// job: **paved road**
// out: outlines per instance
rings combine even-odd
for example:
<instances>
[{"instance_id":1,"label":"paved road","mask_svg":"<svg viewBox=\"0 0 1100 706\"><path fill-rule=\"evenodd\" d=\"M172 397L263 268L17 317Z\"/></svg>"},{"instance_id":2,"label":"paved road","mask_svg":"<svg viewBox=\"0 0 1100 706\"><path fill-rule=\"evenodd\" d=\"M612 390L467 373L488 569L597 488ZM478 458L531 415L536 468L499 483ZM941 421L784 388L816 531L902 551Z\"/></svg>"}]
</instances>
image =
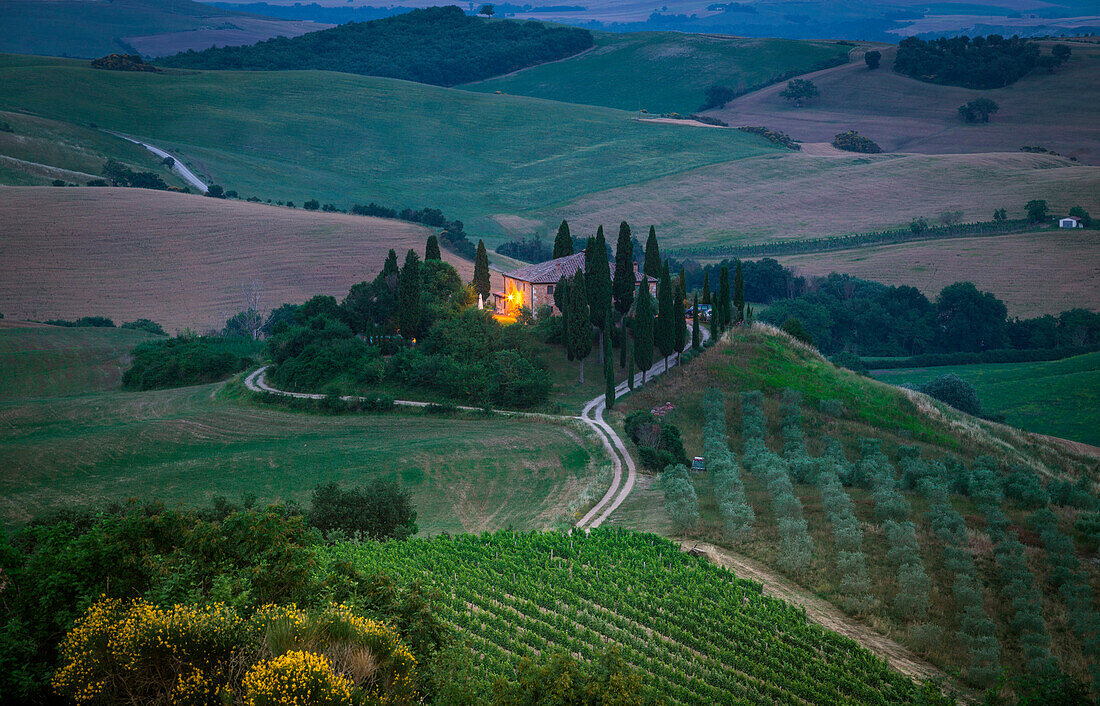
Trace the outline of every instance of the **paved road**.
<instances>
[{"instance_id":1,"label":"paved road","mask_svg":"<svg viewBox=\"0 0 1100 706\"><path fill-rule=\"evenodd\" d=\"M636 464L620 436L603 418L606 407L606 395L602 394L587 403L580 416L572 417L500 410L492 410L503 415L540 418L575 419L582 421L593 430L612 459L613 467L612 483L600 501L574 525L578 529L590 529L598 527L626 500L635 485L637 473ZM325 398L324 394L291 392L270 387L265 380L265 373L269 366L264 366L249 374L244 382L247 389L257 392L263 392L301 399L319 400ZM646 374L647 381L675 367L675 354L656 363ZM429 403L417 401L395 400L396 405L414 407L427 407ZM625 395L629 388L628 381L624 380L615 389L615 398ZM635 388L641 387L643 374L635 373ZM482 408L457 406L462 411L480 412ZM703 326L701 330L703 342L710 338L707 328ZM362 399L353 396L343 396L342 400L351 401ZM626 471L625 484L622 477L624 467Z\"/></svg>"},{"instance_id":2,"label":"paved road","mask_svg":"<svg viewBox=\"0 0 1100 706\"><path fill-rule=\"evenodd\" d=\"M172 169L178 173L185 180L203 193L208 193L208 185L196 175L178 158L170 154L166 151L152 145L130 137L117 133L111 133L130 142L141 145L154 154L163 159L170 157L174 160Z\"/></svg>"}]
</instances>

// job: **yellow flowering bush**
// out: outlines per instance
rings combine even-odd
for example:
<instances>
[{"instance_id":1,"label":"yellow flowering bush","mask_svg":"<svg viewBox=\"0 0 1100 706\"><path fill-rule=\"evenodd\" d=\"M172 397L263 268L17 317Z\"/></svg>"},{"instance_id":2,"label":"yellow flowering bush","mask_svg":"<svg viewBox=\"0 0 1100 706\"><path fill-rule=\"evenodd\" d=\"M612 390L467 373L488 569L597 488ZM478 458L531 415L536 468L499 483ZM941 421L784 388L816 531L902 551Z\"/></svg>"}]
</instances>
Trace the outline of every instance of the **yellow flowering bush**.
<instances>
[{"instance_id":1,"label":"yellow flowering bush","mask_svg":"<svg viewBox=\"0 0 1100 706\"><path fill-rule=\"evenodd\" d=\"M352 683L350 679L335 673L325 657L311 652L303 651L292 651L273 659L257 663L245 676L242 685L247 706L339 706L352 704Z\"/></svg>"},{"instance_id":2,"label":"yellow flowering bush","mask_svg":"<svg viewBox=\"0 0 1100 706\"><path fill-rule=\"evenodd\" d=\"M242 622L235 612L221 604L205 606L177 605L164 610L139 599L126 603L104 598L92 606L67 635L61 646L61 665L53 679L54 690L79 702L99 701L140 703L217 704L217 686L227 680L225 671L241 640Z\"/></svg>"}]
</instances>

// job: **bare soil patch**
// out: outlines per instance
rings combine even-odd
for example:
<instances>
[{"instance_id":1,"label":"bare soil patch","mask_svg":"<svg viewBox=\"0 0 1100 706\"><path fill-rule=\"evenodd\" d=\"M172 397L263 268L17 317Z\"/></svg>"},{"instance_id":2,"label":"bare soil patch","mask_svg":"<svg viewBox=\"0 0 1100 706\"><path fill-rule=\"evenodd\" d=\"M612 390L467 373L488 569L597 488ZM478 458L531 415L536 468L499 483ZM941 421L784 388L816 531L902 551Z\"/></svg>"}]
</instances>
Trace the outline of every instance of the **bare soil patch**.
<instances>
[{"instance_id":1,"label":"bare soil patch","mask_svg":"<svg viewBox=\"0 0 1100 706\"><path fill-rule=\"evenodd\" d=\"M285 302L298 303L318 293L343 298L352 284L375 277L391 247L403 256L410 247L422 255L429 229L399 221L301 210L167 192L132 189L92 188L4 187L0 189L0 299L6 317L39 320L96 315L107 315L119 322L151 317L171 332L186 327L202 330L220 327L229 316L244 308L244 288L254 281L263 285L262 307L269 310ZM472 278L472 264L445 251L444 255L467 281Z\"/></svg>"}]
</instances>

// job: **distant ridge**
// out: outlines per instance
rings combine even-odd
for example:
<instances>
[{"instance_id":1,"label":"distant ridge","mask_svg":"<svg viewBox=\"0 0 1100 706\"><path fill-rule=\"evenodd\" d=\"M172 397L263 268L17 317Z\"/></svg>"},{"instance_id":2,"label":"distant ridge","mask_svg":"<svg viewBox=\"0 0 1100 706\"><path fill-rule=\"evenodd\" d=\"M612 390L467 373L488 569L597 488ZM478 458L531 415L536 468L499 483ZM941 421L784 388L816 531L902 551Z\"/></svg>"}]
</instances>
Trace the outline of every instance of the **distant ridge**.
<instances>
[{"instance_id":1,"label":"distant ridge","mask_svg":"<svg viewBox=\"0 0 1100 706\"><path fill-rule=\"evenodd\" d=\"M406 80L442 86L448 86L480 80L531 66L572 56L593 46L592 34L585 29L547 26L537 22L489 20L468 16L457 6L428 8L369 22L351 23L290 39L279 37L250 46L217 48L197 52L191 51L162 59L163 66L200 69L256 70L326 70Z\"/></svg>"}]
</instances>

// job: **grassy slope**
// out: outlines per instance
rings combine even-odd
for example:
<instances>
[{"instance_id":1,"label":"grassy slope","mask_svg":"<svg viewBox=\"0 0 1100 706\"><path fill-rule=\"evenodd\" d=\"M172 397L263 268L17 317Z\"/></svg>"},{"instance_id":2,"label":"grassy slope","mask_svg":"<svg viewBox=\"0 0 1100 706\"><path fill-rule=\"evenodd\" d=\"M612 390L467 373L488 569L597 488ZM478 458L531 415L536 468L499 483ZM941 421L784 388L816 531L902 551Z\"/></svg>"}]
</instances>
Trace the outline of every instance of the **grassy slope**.
<instances>
[{"instance_id":1,"label":"grassy slope","mask_svg":"<svg viewBox=\"0 0 1100 706\"><path fill-rule=\"evenodd\" d=\"M621 185L731 159L770 153L775 149L755 137L729 131L688 132L679 126L640 123L624 112L509 96L496 96L390 80L322 72L202 72L155 75L91 70L83 62L0 57L0 107L18 107L53 118L94 123L176 148L196 170L246 195L301 201L311 196L347 207L352 201L439 207L464 219L474 232L494 224L484 216L536 208L560 218L556 203L614 185Z\"/></svg>"},{"instance_id":2,"label":"grassy slope","mask_svg":"<svg viewBox=\"0 0 1100 706\"><path fill-rule=\"evenodd\" d=\"M846 55L849 47L823 41L797 41L778 39L750 39L667 32L614 34L595 32L596 46L582 55L465 86L470 90L531 96L572 103L604 106L626 110L646 109L651 113L693 113L703 102L704 90L713 83L741 90L789 71L805 71L815 64L838 55Z\"/></svg>"},{"instance_id":3,"label":"grassy slope","mask_svg":"<svg viewBox=\"0 0 1100 706\"><path fill-rule=\"evenodd\" d=\"M1008 423L1031 431L1071 439L1100 447L1100 352L1057 361L1033 363L952 366L921 369L878 371L873 377L893 384L920 383L941 375L954 374L974 384L985 409L992 413L1004 414Z\"/></svg>"},{"instance_id":4,"label":"grassy slope","mask_svg":"<svg viewBox=\"0 0 1100 706\"><path fill-rule=\"evenodd\" d=\"M724 390L732 451L741 456L739 391L763 389L769 448L781 453L779 394L786 387L803 393L803 426L811 456L822 453L825 435L840 439L849 458L858 460L859 437L882 439L885 452L894 460L898 446L917 444L925 458L959 457L968 462L982 454L1034 464L1046 473L1095 475L1095 459L1076 456L1057 446L1002 426L983 423L869 379L838 369L809 351L793 346L784 335L758 330L736 333L693 363L627 398L614 412L614 421L635 409L648 409L671 399L677 407L666 418L681 428L688 456L702 454L702 394L709 385ZM890 606L897 589L894 571L885 558L886 538L875 526L873 500L869 491L849 487L857 517L864 523L864 541L873 595L880 604L860 619L947 670L965 663L965 653L955 636L955 609L950 598L952 577L944 571L941 553L925 515L926 503L914 493L908 493L927 569L934 583L930 619L944 628L945 637L935 650L921 650L910 638L907 625ZM769 494L762 480L742 472L746 492L758 518L752 536L734 541L724 532L709 478L701 474L695 478L702 520L693 536L719 544L773 567L780 540ZM809 570L789 578L827 600L839 598L835 548L818 491L814 486L795 484L815 546ZM671 534L671 526L662 509L664 500L649 474L642 474L637 490L611 519L612 525ZM1044 611L1056 655L1080 677L1088 673L1079 642L1072 635L1054 589L1048 586ZM1001 659L1010 667L1018 666L1020 652L1006 635L1012 608L990 590L986 606L997 625L1005 652ZM1041 540L1024 525L1028 513L1009 503L1004 508L1034 557L1041 552ZM986 586L996 586L989 543L981 533L975 540ZM981 515L967 500L956 497L956 505L973 531L982 531ZM836 419L817 411L821 399L842 399L847 412ZM1044 560L1035 558L1032 567L1044 581ZM1071 512L1063 517L1063 530L1073 536Z\"/></svg>"},{"instance_id":5,"label":"grassy slope","mask_svg":"<svg viewBox=\"0 0 1100 706\"><path fill-rule=\"evenodd\" d=\"M593 475L590 455L578 429L521 420L444 419L400 414L329 417L252 404L215 385L128 394L112 388L119 375L119 356L132 337L131 332L20 328L0 330L0 360L11 379L0 392L0 483L0 524L16 524L49 509L72 505L95 505L132 496L205 504L217 493L233 497L252 492L262 501L307 501L312 488L323 482L358 483L373 477L392 478L413 490L423 533L547 527L561 523L583 501ZM33 376L46 376L46 387L27 391L25 382ZM48 358L31 351L52 350Z\"/></svg>"},{"instance_id":6,"label":"grassy slope","mask_svg":"<svg viewBox=\"0 0 1100 706\"><path fill-rule=\"evenodd\" d=\"M1100 262L1100 240L1093 231L1045 230L1016 235L945 240L801 255L775 257L782 263L804 276L816 276L839 272L889 284L914 286L932 298L946 286L958 281L973 281L981 290L992 292L1005 301L1012 316L1026 317L1049 313L1055 314L1072 307L1100 309L1100 288L1096 287L1097 269L1095 263ZM1050 278L1050 272L1058 272L1057 278Z\"/></svg>"},{"instance_id":7,"label":"grassy slope","mask_svg":"<svg viewBox=\"0 0 1100 706\"><path fill-rule=\"evenodd\" d=\"M239 38L250 40L237 43L249 43L280 34L289 35L302 33L301 23L257 19L188 0L112 0L108 2L88 2L84 0L5 0L0 7L0 52L24 53L60 56L95 57L107 54L131 51L127 39L138 36L183 32L190 35L192 43L207 29L220 27L223 31L208 36L222 38L222 46L231 35L231 28L252 29L255 36ZM258 22L270 28L255 34ZM202 48L201 42L187 46Z\"/></svg>"},{"instance_id":8,"label":"grassy slope","mask_svg":"<svg viewBox=\"0 0 1100 706\"><path fill-rule=\"evenodd\" d=\"M796 139L811 142L828 142L838 133L852 128L878 142L884 150L929 153L1016 151L1021 145L1041 145L1092 164L1100 164L1100 135L1095 128L1095 116L1090 107L1100 101L1100 45L1071 42L1073 55L1068 64L1052 75L1040 70L1005 88L983 91L924 83L892 72L894 48L878 47L884 54L880 70L868 71L862 61L813 75L822 96L797 109L777 95L781 87L772 87L739 98L713 114L734 124L762 124L791 134ZM1001 107L989 124L967 125L958 118L957 107L977 97L989 97ZM1044 42L1042 52L1049 53L1052 42Z\"/></svg>"},{"instance_id":9,"label":"grassy slope","mask_svg":"<svg viewBox=\"0 0 1100 706\"><path fill-rule=\"evenodd\" d=\"M20 185L44 185L60 178L70 183L83 184L94 178L101 178L103 166L108 159L114 159L138 171L150 171L159 175L171 186L187 186L176 174L160 164L160 160L143 147L95 129L66 122L16 113L0 111L0 119L11 126L12 132L0 132L0 167L9 173L0 179L0 183Z\"/></svg>"},{"instance_id":10,"label":"grassy slope","mask_svg":"<svg viewBox=\"0 0 1100 706\"><path fill-rule=\"evenodd\" d=\"M5 247L0 250L0 298L5 316L39 320L108 314L118 323L139 318L153 318L171 332L187 326L200 330L221 327L229 316L244 308L244 289L253 281L262 285L262 309L269 310L285 302L298 303L318 293L343 298L352 284L375 277L390 247L402 254L411 247L422 253L429 229L399 221L317 212L183 194L132 189L96 188L0 188L0 219L5 225ZM445 256L468 282L472 278L472 264L447 252Z\"/></svg>"}]
</instances>

